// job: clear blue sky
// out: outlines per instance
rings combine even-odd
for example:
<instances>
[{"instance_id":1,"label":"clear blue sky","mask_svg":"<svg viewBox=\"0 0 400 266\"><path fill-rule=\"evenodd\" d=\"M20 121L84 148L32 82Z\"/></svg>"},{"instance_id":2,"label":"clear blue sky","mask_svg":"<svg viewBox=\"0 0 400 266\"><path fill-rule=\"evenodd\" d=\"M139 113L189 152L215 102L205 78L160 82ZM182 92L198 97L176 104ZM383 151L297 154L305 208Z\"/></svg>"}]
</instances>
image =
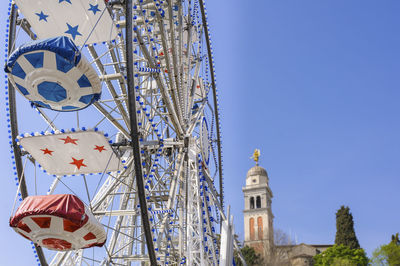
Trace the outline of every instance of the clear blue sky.
<instances>
[{"instance_id":1,"label":"clear blue sky","mask_svg":"<svg viewBox=\"0 0 400 266\"><path fill-rule=\"evenodd\" d=\"M335 212L342 205L348 205L353 213L356 233L361 245L370 255L375 248L389 241L392 234L400 231L399 195L400 179L400 74L400 2L395 0L378 1L374 0L280 1L264 0L242 1L221 0L207 2L216 66L221 108L224 159L226 204L232 205L237 233L243 238L243 205L242 188L247 170L254 164L249 158L255 147L261 149L261 165L267 169L274 196L272 206L275 227L297 236L298 242L314 244L333 244L335 236ZM0 123L1 153L3 180L0 190L1 196L0 243L1 265L32 265L34 260L30 244L11 230L7 225L15 194L5 123ZM0 15L0 27L4 34L5 16L5 10ZM1 104L4 111L4 98L0 98ZM3 111L0 119L6 119Z\"/></svg>"},{"instance_id":2,"label":"clear blue sky","mask_svg":"<svg viewBox=\"0 0 400 266\"><path fill-rule=\"evenodd\" d=\"M246 172L254 164L249 158L255 147L261 149L261 164L269 172L270 186L274 195L272 206L275 227L296 234L299 242L314 244L332 244L335 237L335 212L342 205L348 205L353 213L356 233L361 245L370 254L379 245L389 242L391 234L400 231L399 193L400 183L400 74L400 1L343 0L327 1L274 1L257 0L245 1L208 1L209 23L212 28L222 115L226 203L232 205L236 221L236 229L243 240L243 195L241 189L244 185Z\"/></svg>"}]
</instances>

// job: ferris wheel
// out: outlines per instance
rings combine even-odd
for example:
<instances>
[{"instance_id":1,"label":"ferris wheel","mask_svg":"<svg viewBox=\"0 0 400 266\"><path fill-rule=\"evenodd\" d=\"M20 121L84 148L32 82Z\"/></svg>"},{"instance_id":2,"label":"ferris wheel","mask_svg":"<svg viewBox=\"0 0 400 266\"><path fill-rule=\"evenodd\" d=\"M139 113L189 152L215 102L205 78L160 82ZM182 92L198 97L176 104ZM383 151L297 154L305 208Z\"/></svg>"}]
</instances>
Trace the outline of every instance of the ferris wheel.
<instances>
[{"instance_id":1,"label":"ferris wheel","mask_svg":"<svg viewBox=\"0 0 400 266\"><path fill-rule=\"evenodd\" d=\"M227 220L223 212L223 187L220 128L212 49L206 11L203 0L174 1L146 0L54 0L50 1L16 0L9 3L9 17L7 21L6 98L10 142L17 192L10 224L17 233L31 241L38 265L218 265L221 250L218 238L221 224Z\"/></svg>"}]
</instances>

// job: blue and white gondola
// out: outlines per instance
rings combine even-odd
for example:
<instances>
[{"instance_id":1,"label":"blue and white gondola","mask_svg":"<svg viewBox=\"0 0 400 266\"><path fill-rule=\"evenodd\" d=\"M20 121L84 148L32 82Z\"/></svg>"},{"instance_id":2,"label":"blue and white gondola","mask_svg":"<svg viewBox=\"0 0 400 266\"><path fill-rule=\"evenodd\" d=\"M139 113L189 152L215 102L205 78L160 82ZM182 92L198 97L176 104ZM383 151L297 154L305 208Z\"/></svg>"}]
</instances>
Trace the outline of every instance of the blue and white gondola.
<instances>
[{"instance_id":1,"label":"blue and white gondola","mask_svg":"<svg viewBox=\"0 0 400 266\"><path fill-rule=\"evenodd\" d=\"M57 111L75 111L83 109L100 99L101 93L101 85L100 80L96 72L72 41L67 37L64 36L42 40L34 41L23 45L18 48L10 55L6 65L5 70L8 74L9 79L17 90L26 98L38 106Z\"/></svg>"}]
</instances>

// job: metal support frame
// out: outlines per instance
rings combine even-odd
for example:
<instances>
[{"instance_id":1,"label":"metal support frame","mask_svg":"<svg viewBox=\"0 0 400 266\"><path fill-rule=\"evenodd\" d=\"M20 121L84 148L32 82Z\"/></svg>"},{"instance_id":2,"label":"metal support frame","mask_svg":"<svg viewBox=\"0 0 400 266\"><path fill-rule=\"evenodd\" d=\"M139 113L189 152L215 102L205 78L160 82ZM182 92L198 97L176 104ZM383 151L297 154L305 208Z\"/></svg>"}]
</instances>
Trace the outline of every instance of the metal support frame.
<instances>
[{"instance_id":1,"label":"metal support frame","mask_svg":"<svg viewBox=\"0 0 400 266\"><path fill-rule=\"evenodd\" d=\"M187 241L186 245L187 259L187 265L207 265L205 262L206 260L204 252L204 246L203 217L201 207L200 191L199 176L198 172L197 155L193 146L194 145L190 145L188 152L188 166L187 203L188 201L187 210L187 236L186 234Z\"/></svg>"},{"instance_id":2,"label":"metal support frame","mask_svg":"<svg viewBox=\"0 0 400 266\"><path fill-rule=\"evenodd\" d=\"M227 220L222 221L221 240L220 247L221 245L220 260L220 265L223 266L230 266L234 257L233 256L233 246L234 238L233 240L234 233L233 216L230 215L230 207L228 204L227 216Z\"/></svg>"},{"instance_id":3,"label":"metal support frame","mask_svg":"<svg viewBox=\"0 0 400 266\"><path fill-rule=\"evenodd\" d=\"M168 16L162 18L156 10L155 29L160 28L156 35L159 43L152 45L149 40L151 34L142 32L139 23L145 24L144 20L133 20L133 0L125 0L113 11L116 19L126 18L121 23L125 28L126 32L114 48L107 44L108 52L102 54L101 49L89 46L88 51L98 69L102 82L109 86L111 98L94 103L94 107L104 116L96 126L106 119L122 134L130 148L119 146L128 162L128 167L119 174L115 173L110 174L91 201L93 212L100 221L108 219L104 227L112 231L108 246L104 246L107 256L101 261L89 258L84 251L58 252L50 264L55 265L72 265L94 262L104 265L130 265L132 261L155 265L169 261L176 263L180 257L187 265L211 265L217 261L213 215L218 215L218 211L210 208L215 204L221 213L221 220L226 219L221 206L223 202L223 188L220 131L214 74L209 36L202 0L198 3L201 10L202 22L193 25L188 14L188 37L184 39L182 3L173 1L165 2ZM209 108L216 118L217 151L219 179L219 196L211 182L208 187L214 193L211 200L205 195L210 194L200 177L202 171L198 156L201 150L201 145L198 141L196 128L205 108ZM160 45L164 48L167 73L143 73L134 69L134 62L148 61L146 67L158 69L153 57ZM14 140L18 134L14 88L9 83L12 132ZM204 85L199 78L205 52L208 56L211 73L211 81ZM27 188L22 177L22 163L19 148L14 142L13 148L24 197L28 195ZM195 98L196 84L207 86L207 93L212 86L214 107L208 103L204 94L200 100ZM143 174L147 174L158 155L163 164L158 164L152 183L145 190ZM9 47L12 47L17 19L16 9L13 5L11 20ZM175 2L179 5L179 25L173 26L172 8ZM135 57L134 52L133 34L136 38L138 47L143 54L143 59ZM56 128L45 112L38 108L42 117L50 127ZM207 53L191 43L200 39L204 48L204 40L207 46ZM41 248L37 247L39 257L42 265L47 265ZM187 11L199 16L198 6L191 10L191 0ZM101 60L109 52L113 62L108 63ZM193 102L200 103L197 113L192 113ZM155 9L155 4L146 2L146 8ZM184 55L184 40L187 40L187 54ZM114 67L114 71L104 71L110 66ZM134 77L138 73L138 88ZM118 84L122 92L117 92ZM142 167L142 159L147 165ZM114 102L116 106L111 106L110 102ZM120 201L118 207L115 199ZM153 242L153 234L157 241ZM158 148L161 153L156 155ZM173 217L169 212L175 212ZM151 217L155 221L150 223ZM139 143L140 138L145 139ZM162 259L157 260L156 255Z\"/></svg>"},{"instance_id":4,"label":"metal support frame","mask_svg":"<svg viewBox=\"0 0 400 266\"><path fill-rule=\"evenodd\" d=\"M132 41L133 37L132 8L132 0L126 0L125 4L126 20L126 58L128 63L126 67L127 71L128 99L129 104L130 124L131 131L130 134L133 151L136 182L143 228L147 244L148 253L151 265L157 265L152 236L150 226L143 182L142 169L140 154L139 136L136 113L136 108L134 84L133 67L129 62L133 62L133 45Z\"/></svg>"}]
</instances>

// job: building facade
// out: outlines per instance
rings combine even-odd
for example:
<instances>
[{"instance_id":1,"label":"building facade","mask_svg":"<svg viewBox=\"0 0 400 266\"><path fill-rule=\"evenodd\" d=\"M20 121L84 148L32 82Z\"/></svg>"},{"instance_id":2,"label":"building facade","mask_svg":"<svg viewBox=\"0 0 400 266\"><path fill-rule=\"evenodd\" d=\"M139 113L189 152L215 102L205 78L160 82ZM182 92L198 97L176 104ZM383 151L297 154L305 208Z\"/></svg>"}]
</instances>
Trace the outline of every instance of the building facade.
<instances>
[{"instance_id":1,"label":"building facade","mask_svg":"<svg viewBox=\"0 0 400 266\"><path fill-rule=\"evenodd\" d=\"M257 156L256 165L247 172L246 179L246 185L242 189L244 196L244 209L243 213L244 221L244 244L254 248L256 252L262 256L266 265L283 266L308 266L313 265L313 256L322 252L333 245L313 245L301 243L302 244L274 245L274 238L272 204L273 195L269 185L269 178L266 170L258 165L258 158Z\"/></svg>"},{"instance_id":2,"label":"building facade","mask_svg":"<svg viewBox=\"0 0 400 266\"><path fill-rule=\"evenodd\" d=\"M270 253L274 242L273 237L273 216L271 208L272 198L273 196L268 184L268 175L265 169L257 165L249 170L246 177L246 185L243 189L245 205L244 210L244 229L245 235L244 244L253 247L257 252L266 256Z\"/></svg>"}]
</instances>

